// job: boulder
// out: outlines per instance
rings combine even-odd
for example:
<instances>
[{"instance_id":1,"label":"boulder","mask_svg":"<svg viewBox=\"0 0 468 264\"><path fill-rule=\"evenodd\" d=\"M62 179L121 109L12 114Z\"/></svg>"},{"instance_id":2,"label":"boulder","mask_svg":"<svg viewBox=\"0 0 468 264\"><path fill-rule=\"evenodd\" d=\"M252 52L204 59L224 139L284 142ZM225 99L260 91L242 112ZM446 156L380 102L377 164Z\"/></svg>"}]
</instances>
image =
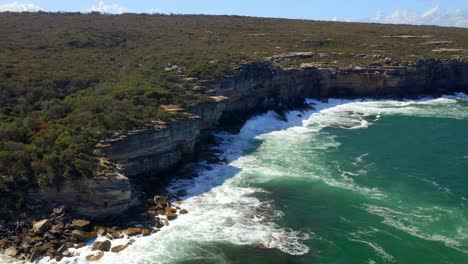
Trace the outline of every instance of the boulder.
<instances>
[{"instance_id":1,"label":"boulder","mask_svg":"<svg viewBox=\"0 0 468 264\"><path fill-rule=\"evenodd\" d=\"M128 247L128 243L127 245L120 245L112 247L111 252L116 253L120 252Z\"/></svg>"},{"instance_id":2,"label":"boulder","mask_svg":"<svg viewBox=\"0 0 468 264\"><path fill-rule=\"evenodd\" d=\"M77 229L82 230L86 230L90 225L90 221L81 219L76 219L72 221L72 226Z\"/></svg>"},{"instance_id":3,"label":"boulder","mask_svg":"<svg viewBox=\"0 0 468 264\"><path fill-rule=\"evenodd\" d=\"M93 243L92 248L93 252L94 250L105 251L109 251L111 248L111 242L108 240L104 240L106 241L101 241Z\"/></svg>"},{"instance_id":4,"label":"boulder","mask_svg":"<svg viewBox=\"0 0 468 264\"><path fill-rule=\"evenodd\" d=\"M170 212L172 213L176 213L177 211L177 209L175 208L169 207L167 208L166 209L166 214Z\"/></svg>"},{"instance_id":5,"label":"boulder","mask_svg":"<svg viewBox=\"0 0 468 264\"><path fill-rule=\"evenodd\" d=\"M167 197L161 196L155 195L157 196L154 196L153 200L155 204L166 202L167 202Z\"/></svg>"},{"instance_id":6,"label":"boulder","mask_svg":"<svg viewBox=\"0 0 468 264\"><path fill-rule=\"evenodd\" d=\"M95 254L86 256L86 260L89 261L97 261L101 259L104 255L104 253L102 252L98 252Z\"/></svg>"},{"instance_id":7,"label":"boulder","mask_svg":"<svg viewBox=\"0 0 468 264\"><path fill-rule=\"evenodd\" d=\"M123 238L123 234L122 234L118 231L112 231L114 232L109 232L106 237L112 240L113 239L118 239Z\"/></svg>"},{"instance_id":8,"label":"boulder","mask_svg":"<svg viewBox=\"0 0 468 264\"><path fill-rule=\"evenodd\" d=\"M123 231L123 235L124 234L128 236L134 236L140 234L141 234L142 230L143 229L139 228L135 227L137 228L129 228Z\"/></svg>"},{"instance_id":9,"label":"boulder","mask_svg":"<svg viewBox=\"0 0 468 264\"><path fill-rule=\"evenodd\" d=\"M28 260L29 262L33 262L39 258L43 255L43 249L42 249L39 247L35 247L31 253L31 254Z\"/></svg>"},{"instance_id":10,"label":"boulder","mask_svg":"<svg viewBox=\"0 0 468 264\"><path fill-rule=\"evenodd\" d=\"M48 230L50 223L51 222L47 219L42 219L44 220L39 221L35 223L34 222L33 229L32 227L33 232L38 233L43 233Z\"/></svg>"},{"instance_id":11,"label":"boulder","mask_svg":"<svg viewBox=\"0 0 468 264\"><path fill-rule=\"evenodd\" d=\"M18 255L18 249L15 247L11 247L7 248L4 252L4 254L10 256L10 257L14 257Z\"/></svg>"},{"instance_id":12,"label":"boulder","mask_svg":"<svg viewBox=\"0 0 468 264\"><path fill-rule=\"evenodd\" d=\"M107 233L107 231L105 227L95 227L94 230L95 231L97 235L101 236L105 236Z\"/></svg>"},{"instance_id":13,"label":"boulder","mask_svg":"<svg viewBox=\"0 0 468 264\"><path fill-rule=\"evenodd\" d=\"M54 234L58 234L63 230L64 226L62 223L58 223L60 224L53 225L50 230L52 230L50 231Z\"/></svg>"},{"instance_id":14,"label":"boulder","mask_svg":"<svg viewBox=\"0 0 468 264\"><path fill-rule=\"evenodd\" d=\"M177 214L172 212L171 210L167 210L166 212L166 216L168 220L173 220L177 218Z\"/></svg>"},{"instance_id":15,"label":"boulder","mask_svg":"<svg viewBox=\"0 0 468 264\"><path fill-rule=\"evenodd\" d=\"M268 247L264 244L260 242L257 243L253 246L258 249L267 249Z\"/></svg>"},{"instance_id":16,"label":"boulder","mask_svg":"<svg viewBox=\"0 0 468 264\"><path fill-rule=\"evenodd\" d=\"M148 229L142 229L141 233L143 237L144 236L149 236L151 233L152 232Z\"/></svg>"},{"instance_id":17,"label":"boulder","mask_svg":"<svg viewBox=\"0 0 468 264\"><path fill-rule=\"evenodd\" d=\"M188 214L188 211L185 209L183 209L178 212L181 214Z\"/></svg>"},{"instance_id":18,"label":"boulder","mask_svg":"<svg viewBox=\"0 0 468 264\"><path fill-rule=\"evenodd\" d=\"M73 230L72 235L74 238L81 242L83 242L96 238L97 236L95 232L87 232L80 230Z\"/></svg>"}]
</instances>

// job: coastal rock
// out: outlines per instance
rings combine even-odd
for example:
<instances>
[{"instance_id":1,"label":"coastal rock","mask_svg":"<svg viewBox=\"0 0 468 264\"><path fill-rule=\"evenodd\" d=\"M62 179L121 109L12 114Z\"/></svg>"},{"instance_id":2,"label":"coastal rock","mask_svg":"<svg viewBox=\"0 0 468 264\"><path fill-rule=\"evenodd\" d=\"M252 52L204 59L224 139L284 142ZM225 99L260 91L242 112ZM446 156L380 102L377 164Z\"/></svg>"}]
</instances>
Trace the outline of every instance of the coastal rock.
<instances>
[{"instance_id":1,"label":"coastal rock","mask_svg":"<svg viewBox=\"0 0 468 264\"><path fill-rule=\"evenodd\" d=\"M57 203L66 204L75 214L83 216L90 219L101 219L118 214L140 204L138 197L138 193L130 183L129 178L117 172L112 172L99 175L92 178L85 178L78 180L72 180L63 182L60 189L48 187L43 187L38 190L32 190L29 194L29 199L35 201L44 201L50 203Z\"/></svg>"},{"instance_id":2,"label":"coastal rock","mask_svg":"<svg viewBox=\"0 0 468 264\"><path fill-rule=\"evenodd\" d=\"M173 211L166 211L166 216L168 220L173 220L177 218L177 214L172 212Z\"/></svg>"},{"instance_id":3,"label":"coastal rock","mask_svg":"<svg viewBox=\"0 0 468 264\"><path fill-rule=\"evenodd\" d=\"M97 237L97 234L94 232L87 232L80 230L73 230L72 232L72 236L76 239L81 242L85 242L89 240L93 239Z\"/></svg>"},{"instance_id":4,"label":"coastal rock","mask_svg":"<svg viewBox=\"0 0 468 264\"><path fill-rule=\"evenodd\" d=\"M143 237L144 236L149 236L151 233L152 232L148 229L142 229L141 233Z\"/></svg>"},{"instance_id":5,"label":"coastal rock","mask_svg":"<svg viewBox=\"0 0 468 264\"><path fill-rule=\"evenodd\" d=\"M35 223L34 224L32 230L36 233L41 234L48 230L48 229L50 225L50 221L48 219L44 219Z\"/></svg>"},{"instance_id":6,"label":"coastal rock","mask_svg":"<svg viewBox=\"0 0 468 264\"><path fill-rule=\"evenodd\" d=\"M188 211L185 209L183 209L178 212L181 214L188 214Z\"/></svg>"},{"instance_id":7,"label":"coastal rock","mask_svg":"<svg viewBox=\"0 0 468 264\"><path fill-rule=\"evenodd\" d=\"M95 254L86 256L86 260L89 261L97 261L101 259L104 255L104 253L102 252L98 252Z\"/></svg>"},{"instance_id":8,"label":"coastal rock","mask_svg":"<svg viewBox=\"0 0 468 264\"><path fill-rule=\"evenodd\" d=\"M105 251L109 251L111 248L111 242L108 240L104 240L106 241L101 241L93 243L92 248L93 252L94 250Z\"/></svg>"},{"instance_id":9,"label":"coastal rock","mask_svg":"<svg viewBox=\"0 0 468 264\"><path fill-rule=\"evenodd\" d=\"M97 235L101 236L105 236L107 233L107 229L104 227L95 227L94 230L95 231Z\"/></svg>"},{"instance_id":10,"label":"coastal rock","mask_svg":"<svg viewBox=\"0 0 468 264\"><path fill-rule=\"evenodd\" d=\"M127 235L128 236L133 236L141 234L142 230L141 228L136 227L134 228L129 228L125 230L123 230L123 234Z\"/></svg>"},{"instance_id":11,"label":"coastal rock","mask_svg":"<svg viewBox=\"0 0 468 264\"><path fill-rule=\"evenodd\" d=\"M6 250L2 253L11 257L14 257L18 255L19 251L16 247L10 247L6 249Z\"/></svg>"},{"instance_id":12,"label":"coastal rock","mask_svg":"<svg viewBox=\"0 0 468 264\"><path fill-rule=\"evenodd\" d=\"M124 250L128 247L128 244L124 245L121 245L115 246L111 248L111 252L116 253L120 252Z\"/></svg>"},{"instance_id":13,"label":"coastal rock","mask_svg":"<svg viewBox=\"0 0 468 264\"><path fill-rule=\"evenodd\" d=\"M29 262L33 262L42 256L43 252L43 249L39 247L35 247L32 251L30 256L28 260Z\"/></svg>"},{"instance_id":14,"label":"coastal rock","mask_svg":"<svg viewBox=\"0 0 468 264\"><path fill-rule=\"evenodd\" d=\"M77 229L79 230L83 230L88 229L88 228L90 225L90 221L81 219L76 219L72 221L72 226Z\"/></svg>"}]
</instances>

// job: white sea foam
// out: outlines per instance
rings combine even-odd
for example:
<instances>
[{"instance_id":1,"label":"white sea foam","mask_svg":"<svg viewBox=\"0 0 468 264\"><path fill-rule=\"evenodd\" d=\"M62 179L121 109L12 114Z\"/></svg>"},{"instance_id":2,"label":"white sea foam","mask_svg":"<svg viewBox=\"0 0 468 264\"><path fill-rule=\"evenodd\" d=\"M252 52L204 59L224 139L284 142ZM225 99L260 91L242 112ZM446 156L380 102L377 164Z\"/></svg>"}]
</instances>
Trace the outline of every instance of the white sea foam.
<instances>
[{"instance_id":1,"label":"white sea foam","mask_svg":"<svg viewBox=\"0 0 468 264\"><path fill-rule=\"evenodd\" d=\"M391 262L396 262L395 257L389 254L380 246L378 244L363 240L355 239L351 238L348 240L352 241L365 244L372 248L376 253L379 257L381 257L384 261Z\"/></svg>"},{"instance_id":2,"label":"white sea foam","mask_svg":"<svg viewBox=\"0 0 468 264\"><path fill-rule=\"evenodd\" d=\"M441 211L436 210L433 208L423 208L419 207L415 210L407 211L399 211L396 209L392 209L387 207L367 204L363 204L363 208L370 213L382 217L383 219L382 223L390 226L416 237L426 240L442 242L448 247L464 253L468 253L464 248L462 240L441 234L432 233L430 228L431 224L438 222L443 215L447 214L446 210Z\"/></svg>"}]
</instances>

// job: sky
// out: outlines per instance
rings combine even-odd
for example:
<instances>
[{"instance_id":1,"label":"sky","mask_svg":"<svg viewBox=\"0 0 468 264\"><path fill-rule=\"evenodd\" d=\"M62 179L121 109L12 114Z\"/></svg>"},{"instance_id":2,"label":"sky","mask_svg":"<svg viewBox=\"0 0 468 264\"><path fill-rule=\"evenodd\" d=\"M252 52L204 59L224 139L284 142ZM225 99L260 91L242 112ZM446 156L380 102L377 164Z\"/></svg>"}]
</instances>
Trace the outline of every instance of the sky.
<instances>
[{"instance_id":1,"label":"sky","mask_svg":"<svg viewBox=\"0 0 468 264\"><path fill-rule=\"evenodd\" d=\"M468 27L468 0L286 0L157 0L82 0L78 1L70 0L66 1L60 0L28 0L22 1L0 0L0 12L5 11L63 11L82 12L99 11L105 13L121 14L126 12L137 13L156 13L241 15L265 17L297 18L302 19L348 21L365 22L438 25L445 26Z\"/></svg>"}]
</instances>

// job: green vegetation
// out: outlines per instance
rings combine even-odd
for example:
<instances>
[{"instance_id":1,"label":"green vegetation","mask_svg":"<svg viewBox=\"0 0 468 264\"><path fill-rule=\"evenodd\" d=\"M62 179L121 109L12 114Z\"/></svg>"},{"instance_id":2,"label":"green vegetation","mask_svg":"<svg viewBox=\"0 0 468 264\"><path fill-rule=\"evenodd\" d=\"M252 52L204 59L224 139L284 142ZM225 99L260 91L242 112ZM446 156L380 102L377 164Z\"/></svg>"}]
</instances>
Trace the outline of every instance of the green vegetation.
<instances>
[{"instance_id":1,"label":"green vegetation","mask_svg":"<svg viewBox=\"0 0 468 264\"><path fill-rule=\"evenodd\" d=\"M122 15L35 13L0 13L0 145L0 192L4 194L31 185L54 185L64 179L94 176L97 166L92 147L100 140L110 137L114 133L142 127L151 120L168 120L178 117L161 109L160 105L173 104L189 107L208 99L203 93L191 91L196 82L185 77L210 79L222 76L231 70L233 63L252 60L262 60L266 57L287 52L306 52L323 53L327 56L315 56L305 62L315 62L328 67L340 67L351 63L358 64L372 63L371 59L359 58L355 54L378 54L397 63L423 57L449 59L467 55L463 52L433 52L438 47L424 42L433 41L450 41L449 48L468 48L468 29L308 21L227 16L179 16L126 14ZM401 35L417 36L408 38L383 37ZM173 65L178 65L177 70L165 70Z\"/></svg>"}]
</instances>

